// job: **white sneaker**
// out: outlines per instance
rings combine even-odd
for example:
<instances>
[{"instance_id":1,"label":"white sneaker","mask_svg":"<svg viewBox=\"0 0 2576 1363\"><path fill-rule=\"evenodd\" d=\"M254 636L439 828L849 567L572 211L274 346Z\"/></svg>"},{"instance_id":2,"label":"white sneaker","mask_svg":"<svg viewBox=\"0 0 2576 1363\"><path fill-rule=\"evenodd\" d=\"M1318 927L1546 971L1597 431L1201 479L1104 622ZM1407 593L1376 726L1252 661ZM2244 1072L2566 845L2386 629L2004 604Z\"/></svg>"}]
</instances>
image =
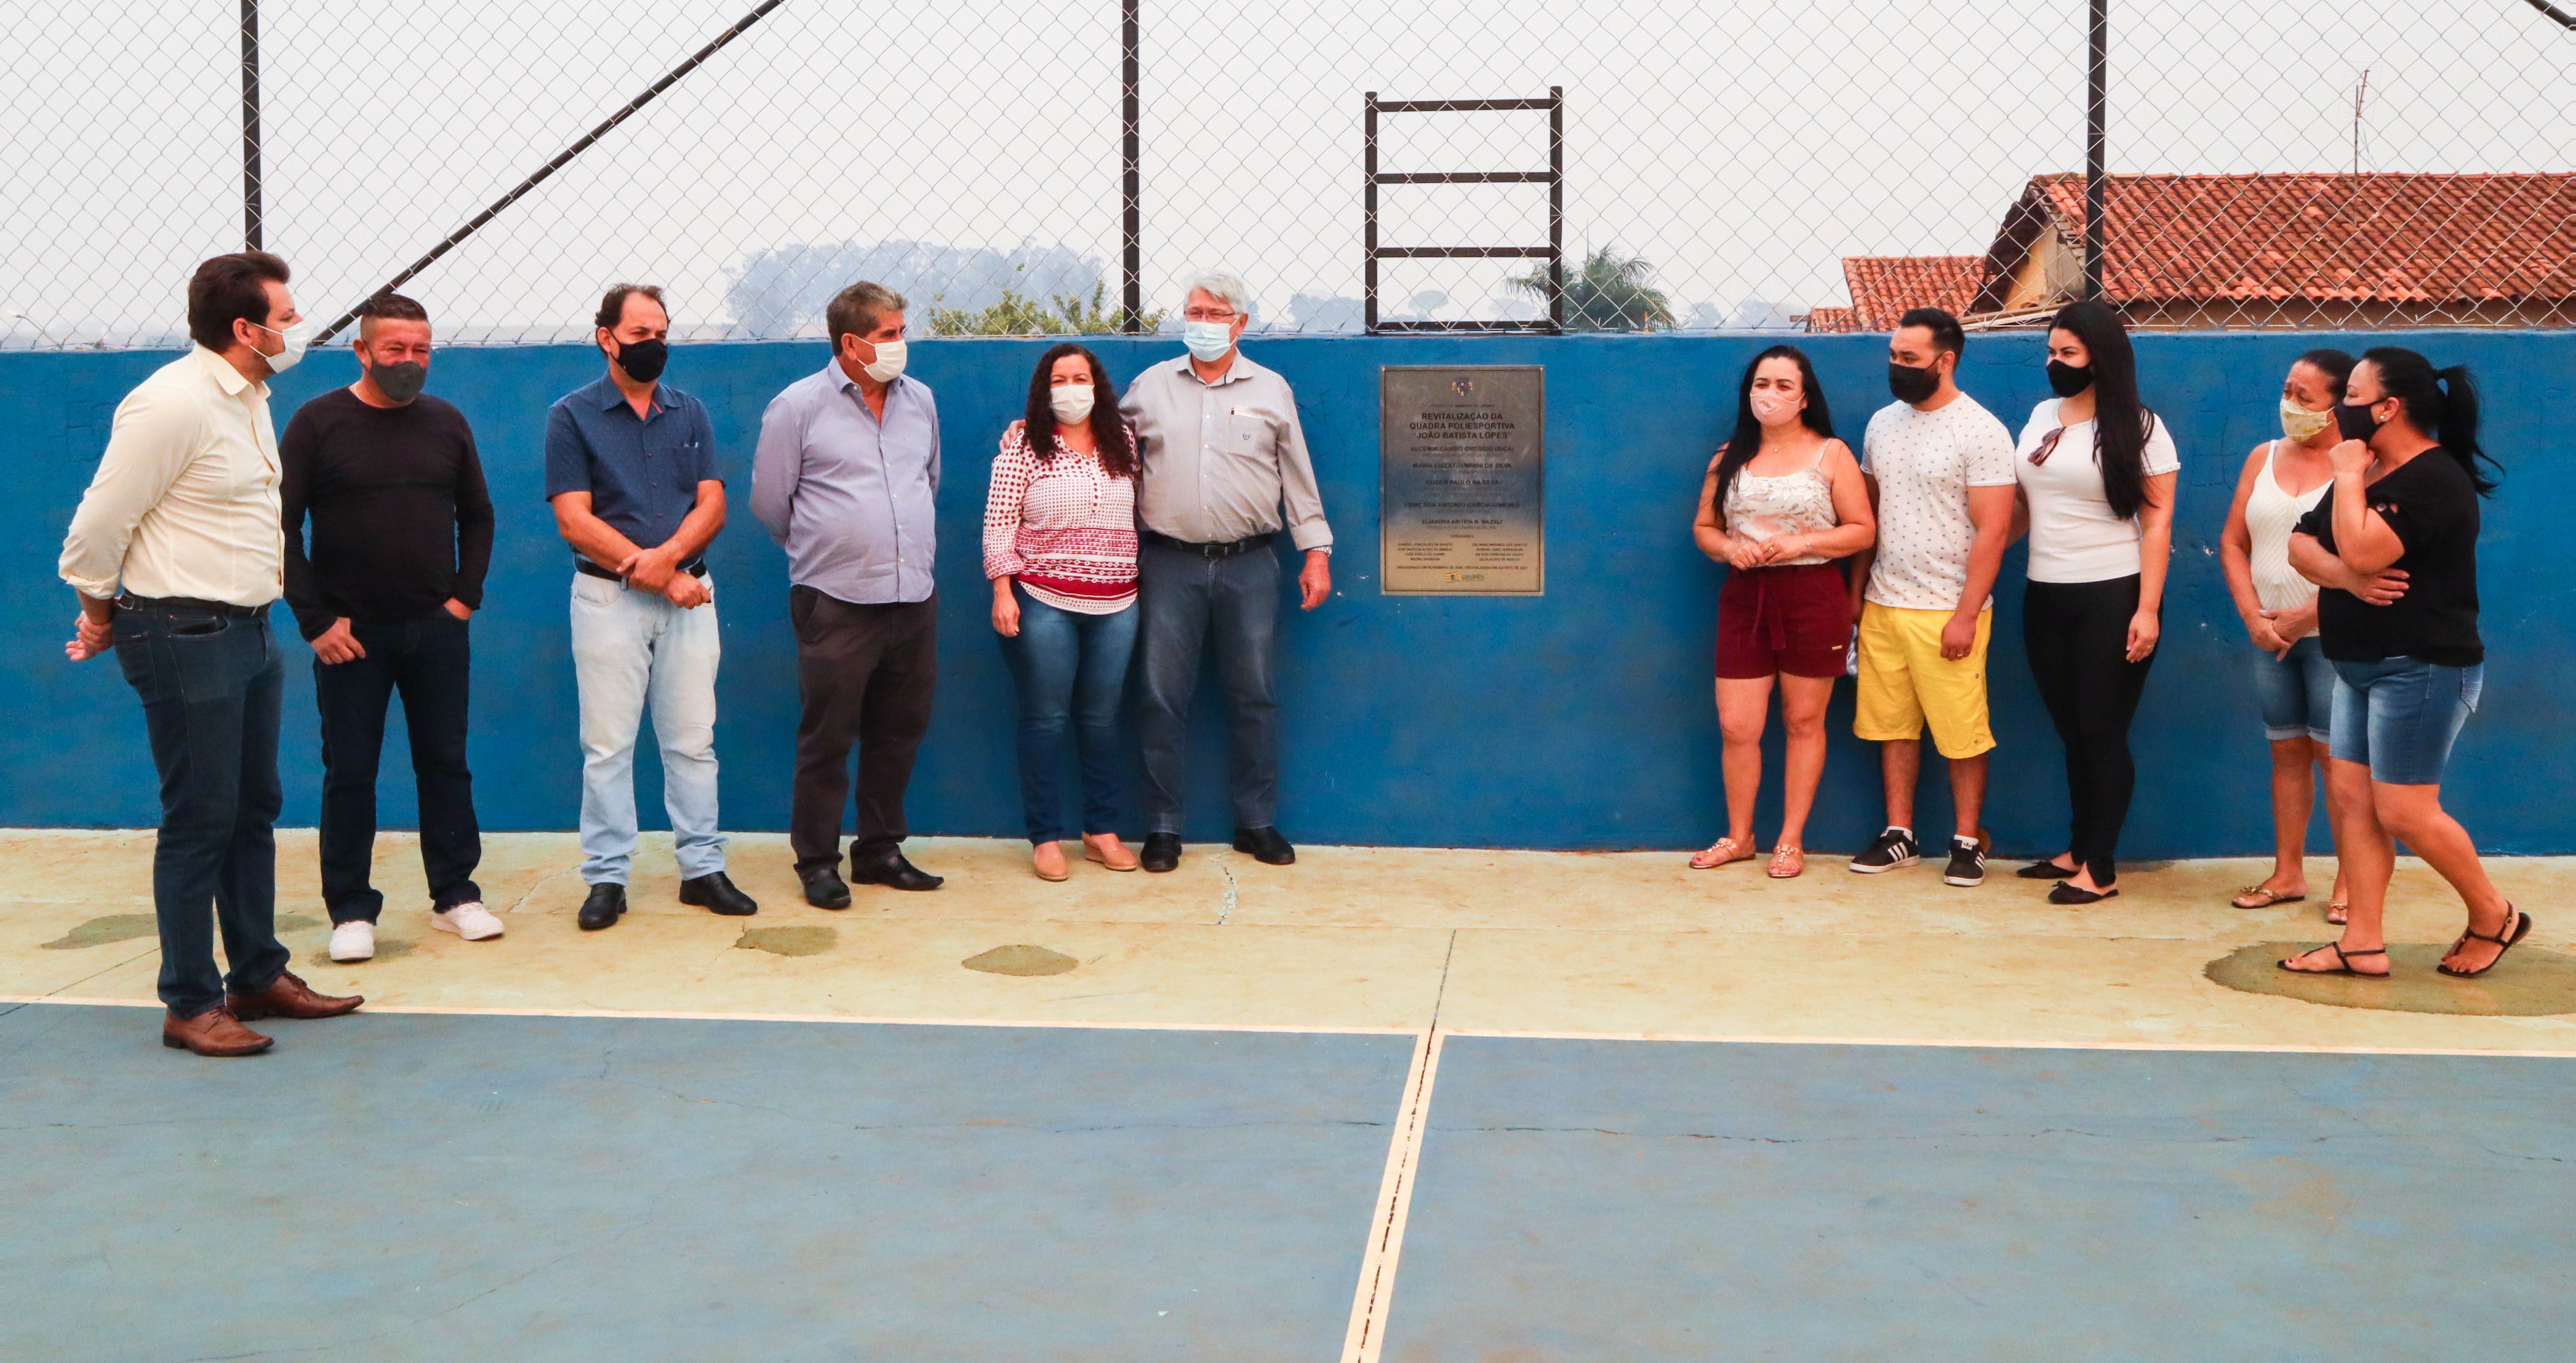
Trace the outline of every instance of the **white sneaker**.
<instances>
[{"instance_id":1,"label":"white sneaker","mask_svg":"<svg viewBox=\"0 0 2576 1363\"><path fill-rule=\"evenodd\" d=\"M485 940L503 935L504 923L480 902L471 901L455 905L444 911L433 911L432 926L438 930L455 934L468 941Z\"/></svg>"},{"instance_id":2,"label":"white sneaker","mask_svg":"<svg viewBox=\"0 0 2576 1363\"><path fill-rule=\"evenodd\" d=\"M335 924L330 935L328 954L331 961L344 963L370 960L375 953L374 925L364 919Z\"/></svg>"}]
</instances>

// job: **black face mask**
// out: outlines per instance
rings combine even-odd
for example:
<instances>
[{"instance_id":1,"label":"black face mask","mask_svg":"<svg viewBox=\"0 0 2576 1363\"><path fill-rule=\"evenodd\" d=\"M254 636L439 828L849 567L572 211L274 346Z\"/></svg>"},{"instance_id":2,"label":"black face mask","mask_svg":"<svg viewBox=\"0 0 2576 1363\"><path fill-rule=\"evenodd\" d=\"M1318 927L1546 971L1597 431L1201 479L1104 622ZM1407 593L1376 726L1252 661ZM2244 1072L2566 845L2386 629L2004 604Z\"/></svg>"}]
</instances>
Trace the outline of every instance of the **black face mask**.
<instances>
[{"instance_id":1,"label":"black face mask","mask_svg":"<svg viewBox=\"0 0 2576 1363\"><path fill-rule=\"evenodd\" d=\"M623 344L615 357L615 362L630 378L640 383L651 383L656 381L665 370L668 359L668 344L661 339L646 339Z\"/></svg>"},{"instance_id":2,"label":"black face mask","mask_svg":"<svg viewBox=\"0 0 2576 1363\"><path fill-rule=\"evenodd\" d=\"M1912 405L1928 400L1939 391L1940 383L1935 367L1914 367L1891 362L1889 366L1889 386L1892 394L1899 400Z\"/></svg>"},{"instance_id":3,"label":"black face mask","mask_svg":"<svg viewBox=\"0 0 2576 1363\"><path fill-rule=\"evenodd\" d=\"M2339 402L2332 408L2339 432L2346 440L2368 441L2383 424L2372 415L2372 408L2377 404L2357 405Z\"/></svg>"},{"instance_id":4,"label":"black face mask","mask_svg":"<svg viewBox=\"0 0 2576 1363\"><path fill-rule=\"evenodd\" d=\"M2094 381L2094 373L2090 366L2076 367L2051 359L2046 365L2047 380L2053 393L2062 398L2072 397L2088 389Z\"/></svg>"},{"instance_id":5,"label":"black face mask","mask_svg":"<svg viewBox=\"0 0 2576 1363\"><path fill-rule=\"evenodd\" d=\"M370 365L367 372L381 394L397 405L409 404L422 392L426 381L426 366L417 362L406 361L398 363Z\"/></svg>"}]
</instances>

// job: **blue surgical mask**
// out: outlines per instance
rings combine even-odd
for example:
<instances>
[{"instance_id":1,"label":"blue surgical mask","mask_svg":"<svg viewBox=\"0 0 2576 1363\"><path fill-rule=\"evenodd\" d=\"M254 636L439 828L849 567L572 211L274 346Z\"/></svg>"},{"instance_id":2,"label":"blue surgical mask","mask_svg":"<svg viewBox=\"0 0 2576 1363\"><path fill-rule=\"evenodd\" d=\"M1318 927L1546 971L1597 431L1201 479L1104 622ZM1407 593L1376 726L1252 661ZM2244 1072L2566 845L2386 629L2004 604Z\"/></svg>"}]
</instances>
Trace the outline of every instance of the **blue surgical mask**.
<instances>
[{"instance_id":1,"label":"blue surgical mask","mask_svg":"<svg viewBox=\"0 0 2576 1363\"><path fill-rule=\"evenodd\" d=\"M1184 343L1192 357L1202 363L1211 363L1223 357L1234 345L1231 323L1186 321L1183 330Z\"/></svg>"}]
</instances>

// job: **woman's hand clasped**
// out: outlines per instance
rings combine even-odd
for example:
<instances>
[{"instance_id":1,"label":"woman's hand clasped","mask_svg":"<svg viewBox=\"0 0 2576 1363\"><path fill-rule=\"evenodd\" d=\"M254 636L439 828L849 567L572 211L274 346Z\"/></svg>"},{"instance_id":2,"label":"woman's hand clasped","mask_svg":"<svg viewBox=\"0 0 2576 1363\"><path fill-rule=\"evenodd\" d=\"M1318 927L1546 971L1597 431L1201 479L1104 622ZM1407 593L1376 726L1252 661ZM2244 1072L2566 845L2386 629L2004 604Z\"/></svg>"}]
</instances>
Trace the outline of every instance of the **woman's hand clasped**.
<instances>
[{"instance_id":1,"label":"woman's hand clasped","mask_svg":"<svg viewBox=\"0 0 2576 1363\"><path fill-rule=\"evenodd\" d=\"M2366 473L2372 461L2371 451L2365 442L2357 440L2343 440L2332 446L2328 452L2328 458L2331 469L2337 475Z\"/></svg>"},{"instance_id":2,"label":"woman's hand clasped","mask_svg":"<svg viewBox=\"0 0 2576 1363\"><path fill-rule=\"evenodd\" d=\"M1769 541L1756 540L1745 536L1731 536L1727 542L1727 561L1733 569L1750 569L1762 566L1771 561L1770 556Z\"/></svg>"}]
</instances>

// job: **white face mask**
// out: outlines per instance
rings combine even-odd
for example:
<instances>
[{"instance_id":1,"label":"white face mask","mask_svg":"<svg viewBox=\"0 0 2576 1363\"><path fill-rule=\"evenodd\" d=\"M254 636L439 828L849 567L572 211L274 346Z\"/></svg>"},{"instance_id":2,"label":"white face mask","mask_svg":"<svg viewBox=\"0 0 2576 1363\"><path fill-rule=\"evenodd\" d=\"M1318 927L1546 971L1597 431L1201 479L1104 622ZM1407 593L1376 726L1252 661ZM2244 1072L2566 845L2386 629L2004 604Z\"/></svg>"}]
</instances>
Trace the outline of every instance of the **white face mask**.
<instances>
[{"instance_id":1,"label":"white face mask","mask_svg":"<svg viewBox=\"0 0 2576 1363\"><path fill-rule=\"evenodd\" d=\"M868 378L879 383L890 383L904 372L907 359L907 345L902 339L875 343L876 360L860 366Z\"/></svg>"},{"instance_id":2,"label":"white face mask","mask_svg":"<svg viewBox=\"0 0 2576 1363\"><path fill-rule=\"evenodd\" d=\"M2334 422L2332 410L2320 411L2309 410L2292 398L2285 395L2280 402L2280 418L2284 434L2295 443L2305 443Z\"/></svg>"},{"instance_id":3,"label":"white face mask","mask_svg":"<svg viewBox=\"0 0 2576 1363\"><path fill-rule=\"evenodd\" d=\"M254 327L280 337L284 345L283 351L274 355L262 355L273 375L280 374L294 367L303 358L315 330L310 319L302 319L281 330L254 323Z\"/></svg>"},{"instance_id":4,"label":"white face mask","mask_svg":"<svg viewBox=\"0 0 2576 1363\"><path fill-rule=\"evenodd\" d=\"M1775 390L1753 392L1748 399L1754 415L1764 426L1775 426L1796 421L1800 410L1799 399Z\"/></svg>"},{"instance_id":5,"label":"white face mask","mask_svg":"<svg viewBox=\"0 0 2576 1363\"><path fill-rule=\"evenodd\" d=\"M1183 335L1184 343L1192 357L1202 363L1214 363L1234 347L1232 323L1189 321L1184 324Z\"/></svg>"},{"instance_id":6,"label":"white face mask","mask_svg":"<svg viewBox=\"0 0 2576 1363\"><path fill-rule=\"evenodd\" d=\"M1056 384L1050 390L1050 408L1060 424L1079 425L1087 421L1095 406L1096 396L1094 387L1090 382Z\"/></svg>"}]
</instances>

